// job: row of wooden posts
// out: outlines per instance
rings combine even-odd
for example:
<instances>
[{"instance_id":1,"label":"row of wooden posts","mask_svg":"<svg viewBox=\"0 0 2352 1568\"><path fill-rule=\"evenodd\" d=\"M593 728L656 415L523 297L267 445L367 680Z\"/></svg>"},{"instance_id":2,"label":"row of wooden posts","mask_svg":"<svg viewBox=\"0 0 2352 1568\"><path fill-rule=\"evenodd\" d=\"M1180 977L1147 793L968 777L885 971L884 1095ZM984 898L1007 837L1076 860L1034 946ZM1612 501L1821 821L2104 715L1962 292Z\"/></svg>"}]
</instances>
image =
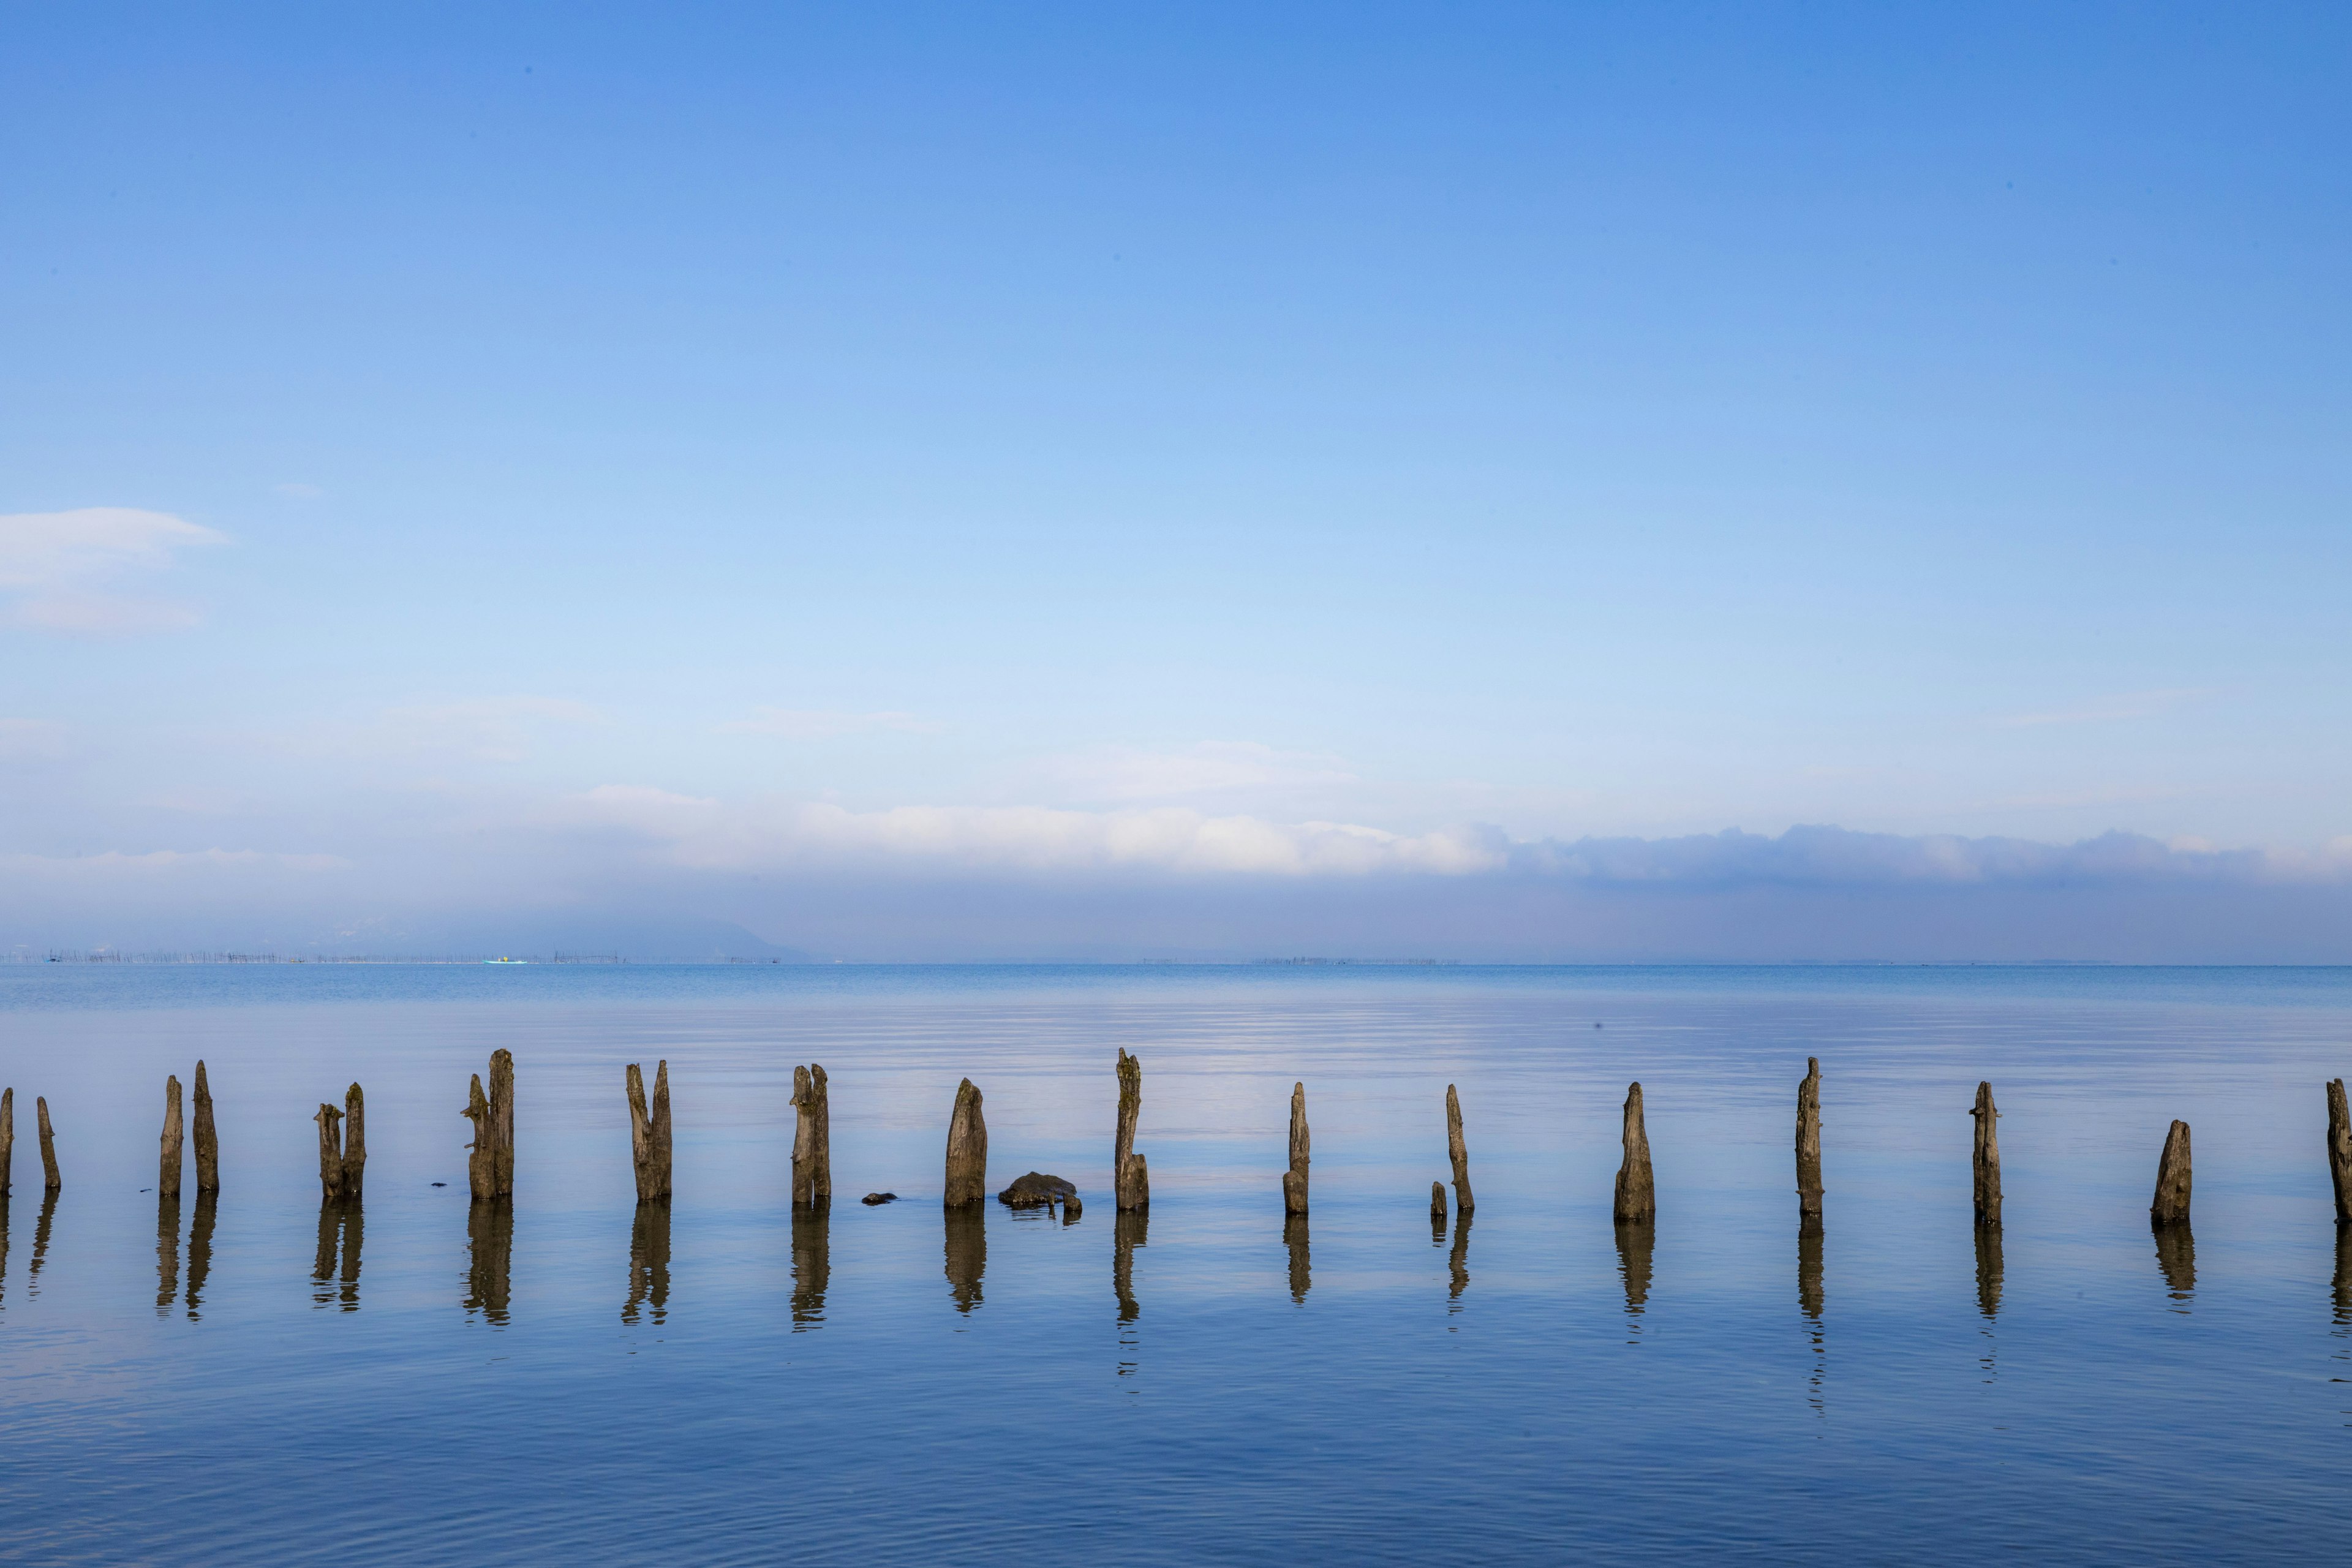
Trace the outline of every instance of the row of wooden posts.
<instances>
[{"instance_id":1,"label":"row of wooden posts","mask_svg":"<svg viewBox=\"0 0 2352 1568\"><path fill-rule=\"evenodd\" d=\"M488 1087L474 1074L464 1115L474 1126L467 1166L475 1202L510 1201L515 1186L515 1077L512 1053L501 1047L489 1059ZM832 1198L827 1079L821 1065L794 1067L792 1204L797 1208L825 1207ZM642 1203L667 1203L672 1194L672 1121L666 1060L658 1063L649 1103L638 1064L625 1068L637 1198ZM355 1081L341 1109L322 1101L316 1114L322 1199L332 1203L360 1199L365 1162L363 1092ZM982 1090L965 1078L957 1088L946 1143L943 1203L957 1209L985 1198L988 1144ZM1141 1106L1141 1063L1122 1048L1117 1056L1118 1102L1113 1165L1116 1208L1124 1212L1150 1204L1147 1160L1133 1150ZM1616 1179L1612 1212L1618 1223L1649 1224L1655 1216L1654 1185L1640 1082L1633 1082L1623 1103L1622 1161ZM1822 1215L1820 1064L1811 1058L1796 1098L1795 1159L1800 1215L1814 1223ZM1996 1109L1990 1082L1981 1082L1973 1107L1973 1212L1979 1225L2000 1226L2002 1202ZM2186 1225L2189 1219L2192 1174L2189 1125L2175 1119L2163 1145L2150 1215L2156 1227ZM2341 1078L2327 1083L2327 1150L2337 1222L2352 1225L2352 1114ZM1286 1214L1307 1213L1311 1146L1303 1082L1291 1095L1288 1167L1280 1182ZM218 1191L218 1142L205 1068L200 1059L194 1076L194 1142L197 1191ZM166 1080L157 1192L167 1198L181 1193L183 1161L182 1085L174 1075ZM1475 1209L1460 1100L1450 1083L1444 1092L1454 1212L1466 1215ZM1079 1208L1077 1193L1057 1179L1024 1177L999 1196L1009 1204ZM37 1099L37 1122L47 1190L63 1186L46 1098ZM9 1191L14 1142L13 1088L0 1089L0 1194ZM1444 1183L1432 1183L1431 1215L1443 1219L1448 1207Z\"/></svg>"}]
</instances>

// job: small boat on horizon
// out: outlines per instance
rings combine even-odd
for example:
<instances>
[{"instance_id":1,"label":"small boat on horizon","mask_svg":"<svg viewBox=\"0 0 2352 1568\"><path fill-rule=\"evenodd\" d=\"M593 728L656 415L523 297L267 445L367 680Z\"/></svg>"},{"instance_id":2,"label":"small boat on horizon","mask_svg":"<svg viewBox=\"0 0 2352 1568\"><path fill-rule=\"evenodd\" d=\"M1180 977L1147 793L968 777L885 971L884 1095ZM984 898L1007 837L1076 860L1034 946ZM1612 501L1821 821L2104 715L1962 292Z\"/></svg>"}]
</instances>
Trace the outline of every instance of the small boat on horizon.
<instances>
[{"instance_id":1,"label":"small boat on horizon","mask_svg":"<svg viewBox=\"0 0 2352 1568\"><path fill-rule=\"evenodd\" d=\"M521 964L528 963L531 961L501 956L502 957L486 959L481 962L487 964Z\"/></svg>"}]
</instances>

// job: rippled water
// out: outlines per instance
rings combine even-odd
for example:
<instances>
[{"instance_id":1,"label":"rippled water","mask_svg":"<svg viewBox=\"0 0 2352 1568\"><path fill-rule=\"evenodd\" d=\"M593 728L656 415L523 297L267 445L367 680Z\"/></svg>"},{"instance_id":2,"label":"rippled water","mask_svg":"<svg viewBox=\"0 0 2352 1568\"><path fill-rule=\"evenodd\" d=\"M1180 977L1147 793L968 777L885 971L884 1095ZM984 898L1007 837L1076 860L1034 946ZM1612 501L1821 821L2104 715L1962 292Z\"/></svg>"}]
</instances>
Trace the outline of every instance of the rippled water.
<instances>
[{"instance_id":1,"label":"rippled water","mask_svg":"<svg viewBox=\"0 0 2352 1568\"><path fill-rule=\"evenodd\" d=\"M2337 1240L2325 1166L2323 1080L2352 1069L2352 971L160 968L0 965L0 1083L16 1088L18 1138L0 1273L0 1516L14 1561L1291 1562L1718 1558L2271 1560L2339 1551L2352 1511L2352 1246ZM992 1188L1030 1168L1071 1177L1088 1199L1076 1223L997 1207L958 1226L937 1205L946 1121L960 1076L985 1089ZM163 1078L203 1057L220 1108L223 1193L161 1204L152 1190ZM466 1187L466 1078L503 1045L518 1060L518 1195L510 1211L473 1209ZM635 1212L622 1068L668 1060L677 1115L677 1197L668 1215ZM822 1222L790 1216L791 1065L814 1058L830 1072L835 1203ZM363 1212L320 1215L311 1112L362 1080L371 1152ZM1108 1168L1118 1047L1142 1057L1150 1216L1114 1215ZM1621 1100L1643 1082L1660 1206L1654 1239L1611 1226ZM1790 1152L1795 1089L1809 1054L1822 1060L1827 1221L1800 1233ZM1979 1078L1999 1095L2008 1204L1997 1242L1970 1225L1968 1108ZM2160 1254L2146 1216L2158 1149L2173 1116L2195 1127L2195 1231ZM1443 1094L1459 1085L1479 1206L1472 1224L1431 1227L1428 1186L1447 1174ZM1306 1082L1315 1146L1312 1216L1286 1227L1279 1197L1291 1082ZM34 1095L50 1101L65 1187L43 1202Z\"/></svg>"}]
</instances>

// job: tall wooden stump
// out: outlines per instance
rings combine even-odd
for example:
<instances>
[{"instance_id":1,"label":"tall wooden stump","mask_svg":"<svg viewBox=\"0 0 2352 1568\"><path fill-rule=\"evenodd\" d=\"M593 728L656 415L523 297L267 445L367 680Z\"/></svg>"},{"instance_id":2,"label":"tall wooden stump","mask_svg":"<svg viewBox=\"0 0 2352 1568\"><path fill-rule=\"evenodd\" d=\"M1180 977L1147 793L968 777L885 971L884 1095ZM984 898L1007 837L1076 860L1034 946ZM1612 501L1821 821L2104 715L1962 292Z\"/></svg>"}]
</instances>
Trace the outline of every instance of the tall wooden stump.
<instances>
[{"instance_id":1,"label":"tall wooden stump","mask_svg":"<svg viewBox=\"0 0 2352 1568\"><path fill-rule=\"evenodd\" d=\"M793 1205L798 1209L827 1206L831 1193L829 1158L829 1113L825 1073L820 1064L794 1068L794 1090L792 1102L797 1111L793 1155Z\"/></svg>"},{"instance_id":2,"label":"tall wooden stump","mask_svg":"<svg viewBox=\"0 0 2352 1568\"><path fill-rule=\"evenodd\" d=\"M461 1112L473 1126L474 1138L469 1145L468 1172L471 1197L476 1204L492 1201L496 1195L496 1167L495 1137L490 1110L479 1074L471 1076L468 1104Z\"/></svg>"},{"instance_id":3,"label":"tall wooden stump","mask_svg":"<svg viewBox=\"0 0 2352 1568\"><path fill-rule=\"evenodd\" d=\"M1289 1167L1282 1181L1286 1214L1305 1215L1308 1211L1311 1141L1306 1111L1306 1100L1302 1082L1295 1083L1290 1110L1289 1140Z\"/></svg>"},{"instance_id":4,"label":"tall wooden stump","mask_svg":"<svg viewBox=\"0 0 2352 1568\"><path fill-rule=\"evenodd\" d=\"M2192 1178L2190 1129L2185 1121L2175 1120L2171 1124L2161 1155L2151 1211L2151 1223L2159 1227L2189 1223Z\"/></svg>"},{"instance_id":5,"label":"tall wooden stump","mask_svg":"<svg viewBox=\"0 0 2352 1568\"><path fill-rule=\"evenodd\" d=\"M1795 1143L1796 1170L1801 1215L1819 1216L1822 1211L1823 1188L1821 1170L1820 1110L1820 1068L1817 1058L1808 1058L1808 1073L1800 1084Z\"/></svg>"},{"instance_id":6,"label":"tall wooden stump","mask_svg":"<svg viewBox=\"0 0 2352 1568\"><path fill-rule=\"evenodd\" d=\"M1431 1192L1430 1216L1433 1226L1442 1231L1446 1220L1448 1211L1444 1187L1443 1182L1433 1182Z\"/></svg>"},{"instance_id":7,"label":"tall wooden stump","mask_svg":"<svg viewBox=\"0 0 2352 1568\"><path fill-rule=\"evenodd\" d=\"M488 1100L493 1132L494 1163L494 1196L502 1199L510 1198L514 1190L515 1151L515 1078L513 1058L509 1050L501 1048L492 1053Z\"/></svg>"},{"instance_id":8,"label":"tall wooden stump","mask_svg":"<svg viewBox=\"0 0 2352 1568\"><path fill-rule=\"evenodd\" d=\"M37 1097L37 1130L45 1173L45 1191L54 1193L61 1190L62 1181L55 1152L53 1130L45 1097Z\"/></svg>"},{"instance_id":9,"label":"tall wooden stump","mask_svg":"<svg viewBox=\"0 0 2352 1568\"><path fill-rule=\"evenodd\" d=\"M649 1110L639 1064L628 1064L625 1072L625 1089L631 1121L633 1163L638 1203L667 1203L671 1195L671 1164L670 1109L665 1059L658 1061L654 1096Z\"/></svg>"},{"instance_id":10,"label":"tall wooden stump","mask_svg":"<svg viewBox=\"0 0 2352 1568\"><path fill-rule=\"evenodd\" d=\"M354 1084L343 1091L343 1195L354 1203L360 1202L367 1179L367 1096L360 1091L360 1085Z\"/></svg>"},{"instance_id":11,"label":"tall wooden stump","mask_svg":"<svg viewBox=\"0 0 2352 1568\"><path fill-rule=\"evenodd\" d=\"M319 1129L319 1159L323 1204L339 1203L343 1195L343 1170L340 1130L342 1112L331 1104L321 1102L314 1118Z\"/></svg>"},{"instance_id":12,"label":"tall wooden stump","mask_svg":"<svg viewBox=\"0 0 2352 1568\"><path fill-rule=\"evenodd\" d=\"M968 1314L983 1301L982 1282L986 1260L985 1208L978 1201L943 1208L945 1271L958 1311Z\"/></svg>"},{"instance_id":13,"label":"tall wooden stump","mask_svg":"<svg viewBox=\"0 0 2352 1568\"><path fill-rule=\"evenodd\" d=\"M1469 1215L1475 1205L1469 1180L1467 1155L1459 1101L1454 1086L1449 1084L1446 1092L1446 1114L1450 1159L1452 1164L1456 1212L1460 1215Z\"/></svg>"},{"instance_id":14,"label":"tall wooden stump","mask_svg":"<svg viewBox=\"0 0 2352 1568\"><path fill-rule=\"evenodd\" d=\"M986 1186L987 1135L982 1110L982 1094L967 1078L959 1083L946 1145L943 1203L949 1208L981 1203L984 1197Z\"/></svg>"},{"instance_id":15,"label":"tall wooden stump","mask_svg":"<svg viewBox=\"0 0 2352 1568\"><path fill-rule=\"evenodd\" d=\"M1655 1208L1654 1181L1650 1151L1645 1131L1642 1086L1637 1081L1631 1084L1623 1106L1622 1138L1623 1156L1615 1188L1613 1217L1619 1224L1647 1224L1654 1219Z\"/></svg>"},{"instance_id":16,"label":"tall wooden stump","mask_svg":"<svg viewBox=\"0 0 2352 1568\"><path fill-rule=\"evenodd\" d=\"M167 1076L164 1115L160 1142L160 1156L157 1192L161 1198L177 1199L181 1192L184 1153L182 1087L175 1076Z\"/></svg>"},{"instance_id":17,"label":"tall wooden stump","mask_svg":"<svg viewBox=\"0 0 2352 1568\"><path fill-rule=\"evenodd\" d=\"M2327 1146L2337 1225L2352 1225L2352 1111L2348 1111L2345 1081L2339 1078L2326 1085L2328 1110ZM5 1172L0 1172L0 1184L5 1184Z\"/></svg>"},{"instance_id":18,"label":"tall wooden stump","mask_svg":"<svg viewBox=\"0 0 2352 1568\"><path fill-rule=\"evenodd\" d=\"M214 1193L219 1191L218 1148L213 1100L208 1086L205 1065L201 1058L196 1065L192 1092L193 1105L193 1138L198 1194Z\"/></svg>"},{"instance_id":19,"label":"tall wooden stump","mask_svg":"<svg viewBox=\"0 0 2352 1568\"><path fill-rule=\"evenodd\" d=\"M1114 1156L1115 1204L1118 1210L1136 1210L1149 1205L1148 1171L1145 1157L1134 1153L1133 1148L1139 1114L1141 1073L1139 1060L1120 1048L1116 1068L1118 1093Z\"/></svg>"},{"instance_id":20,"label":"tall wooden stump","mask_svg":"<svg viewBox=\"0 0 2352 1568\"><path fill-rule=\"evenodd\" d=\"M14 1133L13 1118L13 1087L0 1090L0 1197L4 1197L11 1190Z\"/></svg>"},{"instance_id":21,"label":"tall wooden stump","mask_svg":"<svg viewBox=\"0 0 2352 1568\"><path fill-rule=\"evenodd\" d=\"M1989 1082L1980 1082L1971 1114L1975 1121L1973 1160L1973 1210L1977 1225L1997 1226L2001 1224L2001 1191L2000 1163L1996 1127L1999 1116Z\"/></svg>"}]
</instances>

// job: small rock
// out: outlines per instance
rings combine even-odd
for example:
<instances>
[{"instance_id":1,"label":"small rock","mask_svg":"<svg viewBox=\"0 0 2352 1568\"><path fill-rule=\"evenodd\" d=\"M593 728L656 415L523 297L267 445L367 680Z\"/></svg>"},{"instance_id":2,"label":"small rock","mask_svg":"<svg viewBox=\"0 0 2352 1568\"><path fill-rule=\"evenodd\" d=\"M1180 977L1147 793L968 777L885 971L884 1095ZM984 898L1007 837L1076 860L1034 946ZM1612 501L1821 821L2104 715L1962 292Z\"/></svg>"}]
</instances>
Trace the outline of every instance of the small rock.
<instances>
[{"instance_id":1,"label":"small rock","mask_svg":"<svg viewBox=\"0 0 2352 1568\"><path fill-rule=\"evenodd\" d=\"M1065 1202L1077 1198L1077 1190L1074 1184L1060 1177L1031 1172L1016 1179L998 1195L1000 1202L1013 1207L1049 1206L1058 1201Z\"/></svg>"},{"instance_id":2,"label":"small rock","mask_svg":"<svg viewBox=\"0 0 2352 1568\"><path fill-rule=\"evenodd\" d=\"M877 1205L897 1201L898 1194L887 1193L868 1193L859 1201L866 1205Z\"/></svg>"},{"instance_id":3,"label":"small rock","mask_svg":"<svg viewBox=\"0 0 2352 1568\"><path fill-rule=\"evenodd\" d=\"M447 1184L444 1182L432 1182L431 1186L437 1188L446 1187Z\"/></svg>"}]
</instances>

